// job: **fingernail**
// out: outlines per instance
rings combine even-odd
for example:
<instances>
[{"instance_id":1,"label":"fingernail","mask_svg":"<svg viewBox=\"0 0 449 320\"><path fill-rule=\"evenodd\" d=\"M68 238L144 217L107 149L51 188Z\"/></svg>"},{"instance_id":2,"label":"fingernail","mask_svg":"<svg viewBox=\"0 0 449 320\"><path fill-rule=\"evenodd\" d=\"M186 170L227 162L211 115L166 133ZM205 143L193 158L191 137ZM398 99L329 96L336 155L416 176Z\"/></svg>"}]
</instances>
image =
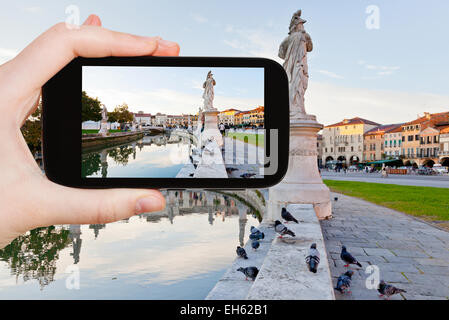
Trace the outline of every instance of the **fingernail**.
<instances>
[{"instance_id":1,"label":"fingernail","mask_svg":"<svg viewBox=\"0 0 449 320\"><path fill-rule=\"evenodd\" d=\"M178 46L179 45L175 42L170 41L161 39L161 40L158 41L159 48L162 49L168 49L173 48Z\"/></svg>"},{"instance_id":2,"label":"fingernail","mask_svg":"<svg viewBox=\"0 0 449 320\"><path fill-rule=\"evenodd\" d=\"M164 204L165 204L161 197L153 196L147 196L147 197L139 199L136 203L136 214L140 214L142 213L149 212L160 211L164 209Z\"/></svg>"}]
</instances>

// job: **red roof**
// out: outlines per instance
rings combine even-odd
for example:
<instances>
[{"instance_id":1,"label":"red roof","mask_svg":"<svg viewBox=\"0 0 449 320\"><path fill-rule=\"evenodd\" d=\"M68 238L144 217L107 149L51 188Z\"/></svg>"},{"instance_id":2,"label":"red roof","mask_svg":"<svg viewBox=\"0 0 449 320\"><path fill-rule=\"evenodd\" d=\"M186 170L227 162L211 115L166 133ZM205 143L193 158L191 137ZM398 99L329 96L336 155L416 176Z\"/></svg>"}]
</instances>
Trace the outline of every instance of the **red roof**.
<instances>
[{"instance_id":1,"label":"red roof","mask_svg":"<svg viewBox=\"0 0 449 320\"><path fill-rule=\"evenodd\" d=\"M394 130L401 127L402 124L390 124L386 125L381 125L372 129L371 129L364 134L367 135L372 135L379 134L383 134L390 131L390 130Z\"/></svg>"},{"instance_id":2,"label":"red roof","mask_svg":"<svg viewBox=\"0 0 449 320\"><path fill-rule=\"evenodd\" d=\"M365 124L379 126L380 124L375 122L358 117L357 117L350 119L346 119L342 121L331 125L325 126L325 128L336 127L350 125L361 124Z\"/></svg>"},{"instance_id":3,"label":"red roof","mask_svg":"<svg viewBox=\"0 0 449 320\"><path fill-rule=\"evenodd\" d=\"M151 114L147 113L134 113L135 117L151 117Z\"/></svg>"}]
</instances>

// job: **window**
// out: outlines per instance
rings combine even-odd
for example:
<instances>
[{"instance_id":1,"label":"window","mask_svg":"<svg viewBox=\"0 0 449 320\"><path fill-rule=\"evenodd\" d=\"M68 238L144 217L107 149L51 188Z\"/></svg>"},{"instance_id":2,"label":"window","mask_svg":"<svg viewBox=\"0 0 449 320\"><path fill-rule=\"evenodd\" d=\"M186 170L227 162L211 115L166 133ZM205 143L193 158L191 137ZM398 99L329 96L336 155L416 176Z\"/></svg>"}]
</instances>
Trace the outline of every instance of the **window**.
<instances>
[{"instance_id":1,"label":"window","mask_svg":"<svg viewBox=\"0 0 449 320\"><path fill-rule=\"evenodd\" d=\"M411 135L408 136L408 141L413 141L413 136Z\"/></svg>"},{"instance_id":2,"label":"window","mask_svg":"<svg viewBox=\"0 0 449 320\"><path fill-rule=\"evenodd\" d=\"M351 147L351 152L355 151L354 150L354 147L352 145Z\"/></svg>"},{"instance_id":3,"label":"window","mask_svg":"<svg viewBox=\"0 0 449 320\"><path fill-rule=\"evenodd\" d=\"M327 148L325 148L325 153L327 153Z\"/></svg>"},{"instance_id":4,"label":"window","mask_svg":"<svg viewBox=\"0 0 449 320\"><path fill-rule=\"evenodd\" d=\"M405 142L405 136L402 136L402 141Z\"/></svg>"}]
</instances>

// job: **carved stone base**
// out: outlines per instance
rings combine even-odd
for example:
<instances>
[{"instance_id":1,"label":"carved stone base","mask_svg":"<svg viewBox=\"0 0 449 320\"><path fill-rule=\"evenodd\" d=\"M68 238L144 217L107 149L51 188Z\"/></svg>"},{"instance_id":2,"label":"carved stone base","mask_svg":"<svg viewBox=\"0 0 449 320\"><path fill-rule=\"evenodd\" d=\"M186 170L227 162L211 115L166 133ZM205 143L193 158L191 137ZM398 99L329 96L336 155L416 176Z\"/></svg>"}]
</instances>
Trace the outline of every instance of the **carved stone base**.
<instances>
[{"instance_id":1,"label":"carved stone base","mask_svg":"<svg viewBox=\"0 0 449 320\"><path fill-rule=\"evenodd\" d=\"M280 184L269 189L269 206L266 217L263 219L267 221L273 221L280 218L281 208L289 204L313 204L316 214L319 219L324 219L329 218L332 214L329 189L324 184L319 173L317 162L317 133L324 127L317 122L315 116L309 115L304 115L301 117L292 118L290 122L290 152L288 172Z\"/></svg>"},{"instance_id":2,"label":"carved stone base","mask_svg":"<svg viewBox=\"0 0 449 320\"><path fill-rule=\"evenodd\" d=\"M221 134L219 130L218 129L218 111L205 111L203 112L205 121L204 129L202 133L202 145L203 145L207 144L207 140L211 139L215 140L220 148L223 146L223 139Z\"/></svg>"},{"instance_id":3,"label":"carved stone base","mask_svg":"<svg viewBox=\"0 0 449 320\"><path fill-rule=\"evenodd\" d=\"M102 120L100 124L100 128L99 133L100 134L103 136L106 136L107 135L109 131L107 127L107 122L108 121Z\"/></svg>"}]
</instances>

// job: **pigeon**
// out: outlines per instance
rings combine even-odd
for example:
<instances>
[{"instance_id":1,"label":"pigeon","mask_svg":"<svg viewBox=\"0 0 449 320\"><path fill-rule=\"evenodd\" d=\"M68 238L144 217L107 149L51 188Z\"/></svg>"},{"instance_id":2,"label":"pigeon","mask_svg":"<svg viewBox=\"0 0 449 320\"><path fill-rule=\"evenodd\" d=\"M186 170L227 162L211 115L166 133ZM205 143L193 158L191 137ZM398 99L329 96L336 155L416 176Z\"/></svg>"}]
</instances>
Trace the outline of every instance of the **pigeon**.
<instances>
[{"instance_id":1,"label":"pigeon","mask_svg":"<svg viewBox=\"0 0 449 320\"><path fill-rule=\"evenodd\" d=\"M241 257L245 259L248 259L245 249L239 246L238 245L236 250L237 256Z\"/></svg>"},{"instance_id":2,"label":"pigeon","mask_svg":"<svg viewBox=\"0 0 449 320\"><path fill-rule=\"evenodd\" d=\"M316 248L316 243L313 243L310 248L309 253L309 254L306 258L306 262L308 266L310 272L316 273L320 260L320 254L319 252Z\"/></svg>"},{"instance_id":3,"label":"pigeon","mask_svg":"<svg viewBox=\"0 0 449 320\"><path fill-rule=\"evenodd\" d=\"M257 240L253 240L251 243L252 248L255 250L259 248L260 244L261 243Z\"/></svg>"},{"instance_id":4,"label":"pigeon","mask_svg":"<svg viewBox=\"0 0 449 320\"><path fill-rule=\"evenodd\" d=\"M280 238L285 235L287 234L293 236L291 237L295 237L295 233L290 230L278 220L276 220L275 223L275 231L280 234Z\"/></svg>"},{"instance_id":5,"label":"pigeon","mask_svg":"<svg viewBox=\"0 0 449 320\"><path fill-rule=\"evenodd\" d=\"M291 221L296 222L294 223L298 223L298 220L293 217L293 215L289 214L291 213L287 211L286 208L282 208L281 215L281 217L285 220L287 221L284 223L287 223Z\"/></svg>"},{"instance_id":6,"label":"pigeon","mask_svg":"<svg viewBox=\"0 0 449 320\"><path fill-rule=\"evenodd\" d=\"M242 178L248 179L251 178L257 174L251 173L246 173L239 176Z\"/></svg>"},{"instance_id":7,"label":"pigeon","mask_svg":"<svg viewBox=\"0 0 449 320\"><path fill-rule=\"evenodd\" d=\"M251 226L250 231L252 233L260 233L260 230L253 226Z\"/></svg>"},{"instance_id":8,"label":"pigeon","mask_svg":"<svg viewBox=\"0 0 449 320\"><path fill-rule=\"evenodd\" d=\"M253 266L251 266L245 268L241 267L236 270L239 271L243 273L245 276L247 281L249 277L251 279L254 281L257 276L259 271L257 267Z\"/></svg>"},{"instance_id":9,"label":"pigeon","mask_svg":"<svg viewBox=\"0 0 449 320\"><path fill-rule=\"evenodd\" d=\"M249 237L251 238L249 239L255 239L259 240L264 239L264 233L262 232L258 229L253 226L251 226L250 231L251 233Z\"/></svg>"},{"instance_id":10,"label":"pigeon","mask_svg":"<svg viewBox=\"0 0 449 320\"><path fill-rule=\"evenodd\" d=\"M347 263L346 264L345 267L349 267L350 264L355 264L359 266L359 267L363 267L362 266L347 250L345 246L342 246L341 256L340 254L340 256L343 261Z\"/></svg>"},{"instance_id":11,"label":"pigeon","mask_svg":"<svg viewBox=\"0 0 449 320\"><path fill-rule=\"evenodd\" d=\"M250 240L259 240L264 239L264 233L251 233L249 236Z\"/></svg>"},{"instance_id":12,"label":"pigeon","mask_svg":"<svg viewBox=\"0 0 449 320\"><path fill-rule=\"evenodd\" d=\"M377 289L380 294L379 297L383 297L386 296L388 300L392 295L393 295L401 293L406 293L406 291L402 289L397 288L392 285L388 284L383 280L381 280Z\"/></svg>"},{"instance_id":13,"label":"pigeon","mask_svg":"<svg viewBox=\"0 0 449 320\"><path fill-rule=\"evenodd\" d=\"M349 270L338 278L337 282L337 286L335 287L335 291L336 290L343 294L344 293L350 288L352 279L352 275L355 273L351 270Z\"/></svg>"}]
</instances>

